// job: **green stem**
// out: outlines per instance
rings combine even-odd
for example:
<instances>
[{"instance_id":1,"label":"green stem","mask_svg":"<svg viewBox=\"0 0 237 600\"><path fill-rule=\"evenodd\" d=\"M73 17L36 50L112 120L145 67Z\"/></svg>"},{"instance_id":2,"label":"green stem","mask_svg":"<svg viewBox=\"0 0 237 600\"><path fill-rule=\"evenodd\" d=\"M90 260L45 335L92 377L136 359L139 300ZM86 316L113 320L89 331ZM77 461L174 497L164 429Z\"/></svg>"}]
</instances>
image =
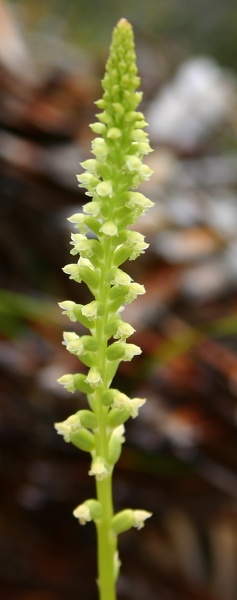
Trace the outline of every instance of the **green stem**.
<instances>
[{"instance_id":1,"label":"green stem","mask_svg":"<svg viewBox=\"0 0 237 600\"><path fill-rule=\"evenodd\" d=\"M111 475L105 479L96 482L97 492L97 497L103 508L103 515L101 521L97 526L98 546L98 580L100 600L116 600L116 592L114 570L114 560L117 543L116 535L113 532L111 528L111 521L113 514L112 489L112 479Z\"/></svg>"},{"instance_id":2,"label":"green stem","mask_svg":"<svg viewBox=\"0 0 237 600\"><path fill-rule=\"evenodd\" d=\"M116 594L114 570L114 561L117 544L117 537L112 530L111 525L113 514L112 485L112 471L105 479L96 481L97 497L102 506L102 517L97 526L98 552L98 581L100 600L116 600ZM108 409L102 405L102 393L108 388L108 376L106 366L106 358L107 340L104 331L108 318L108 301L107 297L110 286L106 280L106 277L111 267L111 263L112 247L111 240L104 240L104 267L102 275L99 295L104 307L104 314L100 321L98 320L96 333L99 347L98 362L103 380L103 389L98 389L97 398L97 412L99 423L98 431L96 435L96 450L99 456L107 459L108 444L106 427Z\"/></svg>"}]
</instances>

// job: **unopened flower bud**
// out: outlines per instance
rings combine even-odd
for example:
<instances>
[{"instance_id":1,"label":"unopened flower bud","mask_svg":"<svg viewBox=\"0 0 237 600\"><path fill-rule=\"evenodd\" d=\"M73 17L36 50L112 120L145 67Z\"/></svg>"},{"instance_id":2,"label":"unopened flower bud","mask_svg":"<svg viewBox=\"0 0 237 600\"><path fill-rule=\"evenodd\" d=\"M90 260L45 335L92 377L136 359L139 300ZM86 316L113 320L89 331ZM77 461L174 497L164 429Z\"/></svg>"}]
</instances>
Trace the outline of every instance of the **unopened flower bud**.
<instances>
[{"instance_id":1,"label":"unopened flower bud","mask_svg":"<svg viewBox=\"0 0 237 600\"><path fill-rule=\"evenodd\" d=\"M142 157L149 154L151 151L152 153L152 149L149 143L147 142L141 142L137 144L137 149L139 153ZM152 174L151 172L149 176Z\"/></svg>"},{"instance_id":2,"label":"unopened flower bud","mask_svg":"<svg viewBox=\"0 0 237 600\"><path fill-rule=\"evenodd\" d=\"M121 452L123 442L124 443L125 439L124 435L123 435L125 431L124 425L120 423L120 425L114 429L114 430L111 435L108 446L108 459L110 463L110 464L114 465L119 459Z\"/></svg>"},{"instance_id":3,"label":"unopened flower bud","mask_svg":"<svg viewBox=\"0 0 237 600\"><path fill-rule=\"evenodd\" d=\"M121 130L119 128L113 127L108 130L107 136L109 139L116 140L120 138L122 134Z\"/></svg>"},{"instance_id":4,"label":"unopened flower bud","mask_svg":"<svg viewBox=\"0 0 237 600\"><path fill-rule=\"evenodd\" d=\"M121 103L117 102L113 102L115 103L112 103L112 105L114 109L117 114L122 115L124 114L124 107Z\"/></svg>"},{"instance_id":5,"label":"unopened flower bud","mask_svg":"<svg viewBox=\"0 0 237 600\"><path fill-rule=\"evenodd\" d=\"M118 229L116 225L113 221L106 221L100 228L100 232L104 233L107 236L112 237L117 235L118 233Z\"/></svg>"},{"instance_id":6,"label":"unopened flower bud","mask_svg":"<svg viewBox=\"0 0 237 600\"><path fill-rule=\"evenodd\" d=\"M102 111L104 112L98 113L97 112L96 116L100 122L105 124L108 125L109 125L111 121L111 118L107 111Z\"/></svg>"},{"instance_id":7,"label":"unopened flower bud","mask_svg":"<svg viewBox=\"0 0 237 600\"><path fill-rule=\"evenodd\" d=\"M90 453L94 452L95 445L95 441L94 434L89 431L88 429L82 428L76 432L72 432L70 438L71 443L79 449L86 452L90 452Z\"/></svg>"},{"instance_id":8,"label":"unopened flower bud","mask_svg":"<svg viewBox=\"0 0 237 600\"><path fill-rule=\"evenodd\" d=\"M99 183L96 188L96 192L99 196L104 197L112 197L113 191L112 183L109 181L103 181Z\"/></svg>"},{"instance_id":9,"label":"unopened flower bud","mask_svg":"<svg viewBox=\"0 0 237 600\"><path fill-rule=\"evenodd\" d=\"M104 123L99 122L95 122L95 123L89 125L92 131L97 134L100 135L104 134L106 131L106 127Z\"/></svg>"},{"instance_id":10,"label":"unopened flower bud","mask_svg":"<svg viewBox=\"0 0 237 600\"><path fill-rule=\"evenodd\" d=\"M112 519L112 527L115 533L118 534L122 533L130 529L134 526L134 519L133 510L131 509L125 509L114 515Z\"/></svg>"},{"instance_id":11,"label":"unopened flower bud","mask_svg":"<svg viewBox=\"0 0 237 600\"><path fill-rule=\"evenodd\" d=\"M113 404L115 396L116 396L117 390L110 388L103 394L102 399L102 404L107 407L109 407Z\"/></svg>"},{"instance_id":12,"label":"unopened flower bud","mask_svg":"<svg viewBox=\"0 0 237 600\"><path fill-rule=\"evenodd\" d=\"M98 425L98 419L94 412L91 410L84 409L77 412L78 416L80 420L81 426L85 428L92 429L96 429Z\"/></svg>"},{"instance_id":13,"label":"unopened flower bud","mask_svg":"<svg viewBox=\"0 0 237 600\"><path fill-rule=\"evenodd\" d=\"M125 348L126 344L123 342L116 342L108 346L106 353L106 356L109 361L123 360L124 358L125 352Z\"/></svg>"},{"instance_id":14,"label":"unopened flower bud","mask_svg":"<svg viewBox=\"0 0 237 600\"><path fill-rule=\"evenodd\" d=\"M134 155L132 155L127 157L126 162L127 169L131 172L135 172L140 171L140 170L142 167L142 163L140 159L136 156Z\"/></svg>"},{"instance_id":15,"label":"unopened flower bud","mask_svg":"<svg viewBox=\"0 0 237 600\"><path fill-rule=\"evenodd\" d=\"M93 142L92 143L92 151L95 155L97 159L102 161L106 159L108 154L108 150L109 150L107 145L103 138L95 138Z\"/></svg>"},{"instance_id":16,"label":"unopened flower bud","mask_svg":"<svg viewBox=\"0 0 237 600\"><path fill-rule=\"evenodd\" d=\"M89 159L85 161L81 163L80 163L82 168L86 169L89 173L96 174L97 172L97 163L96 159Z\"/></svg>"},{"instance_id":17,"label":"unopened flower bud","mask_svg":"<svg viewBox=\"0 0 237 600\"><path fill-rule=\"evenodd\" d=\"M112 408L109 413L108 418L108 425L111 427L118 427L127 421L130 416L130 412L129 407L121 408Z\"/></svg>"}]
</instances>

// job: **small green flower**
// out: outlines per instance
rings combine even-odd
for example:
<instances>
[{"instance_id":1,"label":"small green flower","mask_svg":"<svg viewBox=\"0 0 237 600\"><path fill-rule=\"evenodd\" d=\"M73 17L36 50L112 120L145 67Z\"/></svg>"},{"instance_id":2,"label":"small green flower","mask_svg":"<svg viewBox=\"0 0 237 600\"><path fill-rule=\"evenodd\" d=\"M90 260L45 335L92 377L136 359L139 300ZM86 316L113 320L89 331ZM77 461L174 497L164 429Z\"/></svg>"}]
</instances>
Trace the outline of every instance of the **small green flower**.
<instances>
[{"instance_id":1,"label":"small green flower","mask_svg":"<svg viewBox=\"0 0 237 600\"><path fill-rule=\"evenodd\" d=\"M109 474L108 466L105 459L103 457L97 456L92 460L91 468L89 471L89 475L92 476L96 476L94 477L98 480L96 481L101 481L106 478Z\"/></svg>"},{"instance_id":2,"label":"small green flower","mask_svg":"<svg viewBox=\"0 0 237 600\"><path fill-rule=\"evenodd\" d=\"M63 385L67 390L68 391L72 393L76 391L75 382L74 376L70 374L66 374L62 376L57 380L59 384Z\"/></svg>"},{"instance_id":3,"label":"small green flower","mask_svg":"<svg viewBox=\"0 0 237 600\"><path fill-rule=\"evenodd\" d=\"M134 513L134 524L133 526L138 529L140 529L144 527L144 524L146 520L152 516L152 513L149 512L144 510L135 510Z\"/></svg>"},{"instance_id":4,"label":"small green flower","mask_svg":"<svg viewBox=\"0 0 237 600\"><path fill-rule=\"evenodd\" d=\"M75 214L68 218L68 221L74 224L75 227L83 234L87 233L88 231L88 227L86 223L86 217L84 214L80 213L75 213Z\"/></svg>"},{"instance_id":5,"label":"small green flower","mask_svg":"<svg viewBox=\"0 0 237 600\"><path fill-rule=\"evenodd\" d=\"M96 388L98 386L102 383L102 380L100 372L98 368L96 367L92 367L89 371L87 376L86 378L86 382L89 383L92 388Z\"/></svg>"},{"instance_id":6,"label":"small green flower","mask_svg":"<svg viewBox=\"0 0 237 600\"><path fill-rule=\"evenodd\" d=\"M62 314L66 315L72 322L76 322L75 309L76 305L75 302L69 301L70 300L59 303L59 307L63 309L63 310Z\"/></svg>"},{"instance_id":7,"label":"small green flower","mask_svg":"<svg viewBox=\"0 0 237 600\"><path fill-rule=\"evenodd\" d=\"M74 517L78 519L80 524L83 525L84 525L92 520L92 517L88 506L84 503L80 505L73 511L73 513Z\"/></svg>"},{"instance_id":8,"label":"small green flower","mask_svg":"<svg viewBox=\"0 0 237 600\"><path fill-rule=\"evenodd\" d=\"M119 339L122 341L124 341L129 337L135 332L135 330L130 324L125 322L121 320L118 325L116 332L113 337L115 338L113 339Z\"/></svg>"},{"instance_id":9,"label":"small green flower","mask_svg":"<svg viewBox=\"0 0 237 600\"><path fill-rule=\"evenodd\" d=\"M135 282L133 282L129 284L129 287L128 292L126 296L125 301L127 304L132 302L138 295L142 295L145 294L145 290L144 286Z\"/></svg>"},{"instance_id":10,"label":"small green flower","mask_svg":"<svg viewBox=\"0 0 237 600\"><path fill-rule=\"evenodd\" d=\"M126 206L129 208L133 210L134 209L140 209L142 212L145 211L155 205L154 204L154 203L142 194L138 192L129 192L127 195L128 201L127 199Z\"/></svg>"},{"instance_id":11,"label":"small green flower","mask_svg":"<svg viewBox=\"0 0 237 600\"><path fill-rule=\"evenodd\" d=\"M118 390L113 390L113 399L112 406L120 410L122 410L130 406L130 400L128 396Z\"/></svg>"},{"instance_id":12,"label":"small green flower","mask_svg":"<svg viewBox=\"0 0 237 600\"><path fill-rule=\"evenodd\" d=\"M67 265L61 270L65 271L63 272L69 275L69 278L74 280L78 282L79 283L81 283L80 269L78 265L73 263Z\"/></svg>"},{"instance_id":13,"label":"small green flower","mask_svg":"<svg viewBox=\"0 0 237 600\"><path fill-rule=\"evenodd\" d=\"M90 521L99 519L102 515L102 507L100 503L96 500L94 499L90 499L81 504L74 509L73 513L74 517L78 519L80 524L83 525Z\"/></svg>"},{"instance_id":14,"label":"small green flower","mask_svg":"<svg viewBox=\"0 0 237 600\"><path fill-rule=\"evenodd\" d=\"M73 354L79 355L85 353L85 350L82 339L78 335L73 332L64 332L63 334L63 338L64 340L62 344L66 346L67 350Z\"/></svg>"},{"instance_id":15,"label":"small green flower","mask_svg":"<svg viewBox=\"0 0 237 600\"><path fill-rule=\"evenodd\" d=\"M71 237L72 241L71 244L75 247L71 250L70 254L75 255L79 253L82 257L87 258L91 257L93 254L93 249L91 243L91 242L85 235L79 234L72 234Z\"/></svg>"},{"instance_id":16,"label":"small green flower","mask_svg":"<svg viewBox=\"0 0 237 600\"><path fill-rule=\"evenodd\" d=\"M126 361L130 361L135 356L140 355L142 351L140 347L134 344L125 344L125 351L123 360Z\"/></svg>"},{"instance_id":17,"label":"small green flower","mask_svg":"<svg viewBox=\"0 0 237 600\"><path fill-rule=\"evenodd\" d=\"M135 398L131 399L127 396L119 391L115 391L113 398L112 407L113 407L119 411L124 411L122 410L127 409L129 411L129 415L133 418L137 417L139 409L145 404L146 400L147 399Z\"/></svg>"},{"instance_id":18,"label":"small green flower","mask_svg":"<svg viewBox=\"0 0 237 600\"><path fill-rule=\"evenodd\" d=\"M95 138L93 142L92 143L92 151L98 161L103 161L107 158L109 151L108 145L106 143L103 138ZM102 124L98 124L99 126Z\"/></svg>"},{"instance_id":19,"label":"small green flower","mask_svg":"<svg viewBox=\"0 0 237 600\"><path fill-rule=\"evenodd\" d=\"M69 417L64 421L60 423L55 423L55 428L58 434L63 436L65 442L70 442L71 440L71 435L72 433L76 433L80 428L81 430L81 422L79 417L77 413Z\"/></svg>"},{"instance_id":20,"label":"small green flower","mask_svg":"<svg viewBox=\"0 0 237 600\"><path fill-rule=\"evenodd\" d=\"M83 306L81 310L82 314L89 320L93 320L97 318L98 312L98 303L97 301L93 301L88 304Z\"/></svg>"}]
</instances>

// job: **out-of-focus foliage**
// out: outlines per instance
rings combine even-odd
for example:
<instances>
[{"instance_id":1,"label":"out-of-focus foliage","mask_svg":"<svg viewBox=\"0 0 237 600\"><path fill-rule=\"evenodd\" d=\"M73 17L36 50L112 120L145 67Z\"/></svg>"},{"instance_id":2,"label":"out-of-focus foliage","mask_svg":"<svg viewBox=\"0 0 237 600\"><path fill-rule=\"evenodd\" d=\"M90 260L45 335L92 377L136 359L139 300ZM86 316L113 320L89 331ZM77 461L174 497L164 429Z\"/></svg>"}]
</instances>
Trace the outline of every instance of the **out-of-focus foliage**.
<instances>
[{"instance_id":1,"label":"out-of-focus foliage","mask_svg":"<svg viewBox=\"0 0 237 600\"><path fill-rule=\"evenodd\" d=\"M237 69L236 41L237 37L237 6L235 0L189 0L185 2L181 0L136 0L135 4L133 0L118 0L110 2L110 0L43 0L39 2L33 2L29 0L15 0L14 4L18 5L19 15L24 23L32 30L49 31L53 34L64 33L78 44L88 46L107 47L110 36L111 29L121 15L129 19L137 30L156 40L161 44L171 41L176 44L185 48L187 52L213 55L222 64L229 65Z\"/></svg>"}]
</instances>

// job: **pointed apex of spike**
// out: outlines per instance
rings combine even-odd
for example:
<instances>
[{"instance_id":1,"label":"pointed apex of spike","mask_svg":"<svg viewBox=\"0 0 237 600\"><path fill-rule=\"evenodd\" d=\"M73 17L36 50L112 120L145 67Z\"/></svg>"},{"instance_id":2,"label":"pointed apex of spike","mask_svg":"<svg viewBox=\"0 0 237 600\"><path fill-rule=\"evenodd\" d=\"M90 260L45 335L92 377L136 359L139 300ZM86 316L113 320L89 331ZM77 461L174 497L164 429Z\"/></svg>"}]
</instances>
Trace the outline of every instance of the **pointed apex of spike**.
<instances>
[{"instance_id":1,"label":"pointed apex of spike","mask_svg":"<svg viewBox=\"0 0 237 600\"><path fill-rule=\"evenodd\" d=\"M126 26L124 27L128 26L131 27L131 25L127 19L126 18L122 18L118 21L117 26L119 27L123 27Z\"/></svg>"},{"instance_id":2,"label":"pointed apex of spike","mask_svg":"<svg viewBox=\"0 0 237 600\"><path fill-rule=\"evenodd\" d=\"M114 32L120 32L120 34L129 35L127 34L133 35L133 28L130 22L125 18L121 18L117 23L114 28Z\"/></svg>"}]
</instances>

